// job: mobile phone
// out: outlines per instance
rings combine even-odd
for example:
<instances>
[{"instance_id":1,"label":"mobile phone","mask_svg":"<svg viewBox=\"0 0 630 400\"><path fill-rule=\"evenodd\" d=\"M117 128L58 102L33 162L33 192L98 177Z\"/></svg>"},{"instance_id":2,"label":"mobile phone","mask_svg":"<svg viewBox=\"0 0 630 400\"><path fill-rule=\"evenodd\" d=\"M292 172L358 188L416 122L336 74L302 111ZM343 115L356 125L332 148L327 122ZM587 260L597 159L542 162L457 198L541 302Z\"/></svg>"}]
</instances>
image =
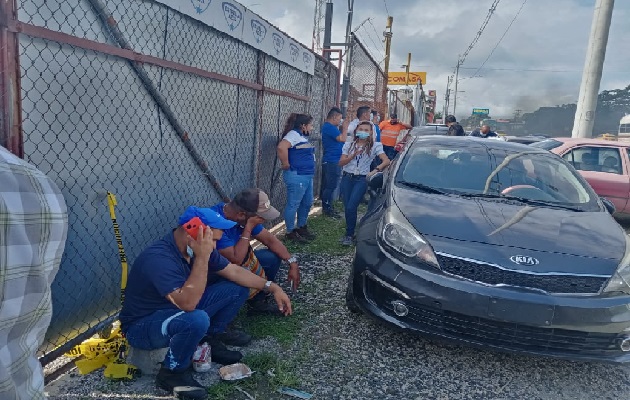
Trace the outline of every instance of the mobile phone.
<instances>
[{"instance_id":1,"label":"mobile phone","mask_svg":"<svg viewBox=\"0 0 630 400\"><path fill-rule=\"evenodd\" d=\"M200 228L204 230L205 226L199 217L194 217L182 226L184 227L184 228L189 235L195 240L197 240L197 236Z\"/></svg>"}]
</instances>

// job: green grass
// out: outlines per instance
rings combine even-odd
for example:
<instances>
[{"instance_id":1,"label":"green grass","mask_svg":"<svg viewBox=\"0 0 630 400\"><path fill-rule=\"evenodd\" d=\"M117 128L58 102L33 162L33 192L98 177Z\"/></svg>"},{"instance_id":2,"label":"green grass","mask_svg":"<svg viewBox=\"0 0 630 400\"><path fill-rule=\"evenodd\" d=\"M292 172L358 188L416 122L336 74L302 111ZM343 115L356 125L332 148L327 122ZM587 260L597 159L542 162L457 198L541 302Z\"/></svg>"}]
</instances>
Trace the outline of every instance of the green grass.
<instances>
[{"instance_id":1,"label":"green grass","mask_svg":"<svg viewBox=\"0 0 630 400\"><path fill-rule=\"evenodd\" d=\"M254 373L251 377L235 382L227 382L223 381L208 388L208 392L210 399L225 400L238 391L237 386L251 394L255 394L259 399L262 393L270 394L276 391L279 387L286 386L295 388L299 386L299 381L292 371L293 371L291 364L280 359L277 354L266 352L246 356L242 362L250 367Z\"/></svg>"},{"instance_id":2,"label":"green grass","mask_svg":"<svg viewBox=\"0 0 630 400\"><path fill-rule=\"evenodd\" d=\"M336 202L335 207L341 215L341 219L334 219L321 215L310 217L307 224L310 231L317 235L316 239L306 244L296 244L290 241L285 241L285 244L291 253L297 253L325 254L334 255L343 255L352 253L355 247L349 246L341 246L340 239L345 235L345 219L343 213L343 208L340 202ZM366 205L360 204L358 212L359 216L363 215L367 209Z\"/></svg>"},{"instance_id":3,"label":"green grass","mask_svg":"<svg viewBox=\"0 0 630 400\"><path fill-rule=\"evenodd\" d=\"M239 322L245 330L255 338L274 337L282 345L287 345L293 342L298 333L302 328L302 322L308 318L308 311L301 307L299 302L292 302L293 313L290 317L270 316L251 316L239 315Z\"/></svg>"}]
</instances>

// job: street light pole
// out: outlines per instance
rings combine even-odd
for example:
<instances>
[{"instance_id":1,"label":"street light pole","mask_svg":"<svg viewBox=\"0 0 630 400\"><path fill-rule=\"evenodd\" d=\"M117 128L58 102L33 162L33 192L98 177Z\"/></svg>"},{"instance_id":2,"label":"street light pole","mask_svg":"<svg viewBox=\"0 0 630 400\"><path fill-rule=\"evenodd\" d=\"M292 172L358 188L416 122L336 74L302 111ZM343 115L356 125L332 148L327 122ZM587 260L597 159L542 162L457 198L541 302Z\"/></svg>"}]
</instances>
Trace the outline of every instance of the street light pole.
<instances>
[{"instance_id":1,"label":"street light pole","mask_svg":"<svg viewBox=\"0 0 630 400\"><path fill-rule=\"evenodd\" d=\"M458 76L461 63L461 60L459 55L458 58L458 62L456 67L455 82L454 104L453 111L453 115L457 114L456 113L457 100L458 88Z\"/></svg>"}]
</instances>

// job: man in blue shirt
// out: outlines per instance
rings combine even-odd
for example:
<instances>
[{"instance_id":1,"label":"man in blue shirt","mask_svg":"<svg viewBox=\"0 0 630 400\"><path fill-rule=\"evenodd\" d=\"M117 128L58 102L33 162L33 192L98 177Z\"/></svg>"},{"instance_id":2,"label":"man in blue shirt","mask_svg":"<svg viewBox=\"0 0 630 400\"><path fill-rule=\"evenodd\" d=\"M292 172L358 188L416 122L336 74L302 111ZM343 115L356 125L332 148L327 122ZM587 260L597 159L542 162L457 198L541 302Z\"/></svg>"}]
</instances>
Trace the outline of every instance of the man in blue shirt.
<instances>
[{"instance_id":1,"label":"man in blue shirt","mask_svg":"<svg viewBox=\"0 0 630 400\"><path fill-rule=\"evenodd\" d=\"M251 188L238 193L230 203L220 203L210 208L221 216L237 224L233 227L223 231L223 235L216 245L217 250L232 263L240 265L269 280L274 281L283 260L289 265L287 278L293 290L297 290L300 283L300 272L297 260L277 237L264 228L262 222L275 220L280 216L280 212L271 205L269 198L261 189ZM266 301L267 293L251 290L250 295L248 315L265 314L278 315L279 311L277 306ZM253 250L250 244L251 239L256 239L268 248Z\"/></svg>"},{"instance_id":2,"label":"man in blue shirt","mask_svg":"<svg viewBox=\"0 0 630 400\"><path fill-rule=\"evenodd\" d=\"M179 226L161 239L148 246L136 259L129 275L123 306L119 317L122 330L131 346L145 350L169 348L156 379L157 386L176 394L193 399L207 399L207 392L191 375L191 359L199 343L204 340L210 342L212 361L222 364L229 364L239 361L242 356L240 352L228 350L224 344L239 346L249 343L252 337L242 332L225 333L227 326L234 318L248 297L249 288L264 290L273 294L280 310L287 316L292 313L290 300L278 285L264 279L239 266L230 263L215 250L216 242L222 237L222 229L231 229L236 223L227 220L208 208L189 207L179 219ZM205 226L199 228L194 239L185 227L193 217L199 217ZM209 283L214 273L223 279Z\"/></svg>"},{"instance_id":3,"label":"man in blue shirt","mask_svg":"<svg viewBox=\"0 0 630 400\"><path fill-rule=\"evenodd\" d=\"M322 165L322 173L321 192L320 196L322 200L323 210L324 215L335 218L340 216L334 211L333 204L333 194L338 185L341 174L341 168L338 164L341 157L341 151L346 140L349 121L345 121L341 132L338 127L342 119L342 113L339 108L333 107L329 112L326 120L321 128L323 152Z\"/></svg>"}]
</instances>

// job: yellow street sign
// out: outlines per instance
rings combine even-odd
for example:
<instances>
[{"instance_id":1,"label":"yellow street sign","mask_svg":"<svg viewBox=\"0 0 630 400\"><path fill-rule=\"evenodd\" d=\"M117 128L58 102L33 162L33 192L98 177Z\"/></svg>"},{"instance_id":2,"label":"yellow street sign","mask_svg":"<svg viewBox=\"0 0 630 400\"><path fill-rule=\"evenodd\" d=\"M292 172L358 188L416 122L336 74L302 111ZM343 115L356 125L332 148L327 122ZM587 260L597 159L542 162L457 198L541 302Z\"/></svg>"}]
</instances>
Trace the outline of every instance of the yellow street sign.
<instances>
[{"instance_id":1,"label":"yellow street sign","mask_svg":"<svg viewBox=\"0 0 630 400\"><path fill-rule=\"evenodd\" d=\"M426 72L409 72L409 82L406 82L406 72L388 72L388 85L409 85L413 86L417 84L420 79L421 79L423 85L426 85Z\"/></svg>"}]
</instances>

